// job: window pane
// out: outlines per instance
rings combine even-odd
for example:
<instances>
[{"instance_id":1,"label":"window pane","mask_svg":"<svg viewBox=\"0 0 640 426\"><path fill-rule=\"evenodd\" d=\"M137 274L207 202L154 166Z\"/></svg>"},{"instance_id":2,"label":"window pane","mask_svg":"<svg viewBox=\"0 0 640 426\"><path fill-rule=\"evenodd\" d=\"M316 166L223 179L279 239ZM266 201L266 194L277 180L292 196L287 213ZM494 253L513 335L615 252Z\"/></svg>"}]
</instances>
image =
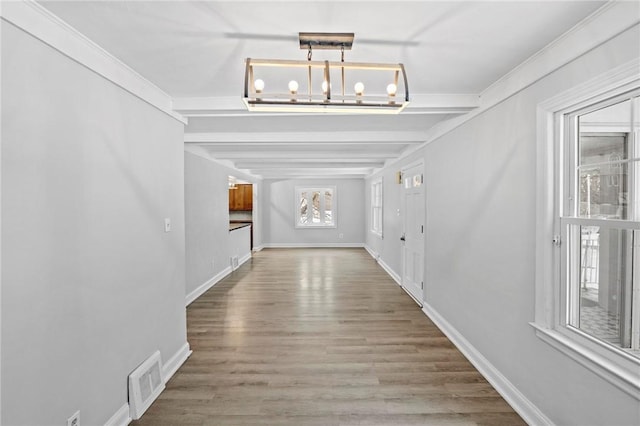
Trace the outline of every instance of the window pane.
<instances>
[{"instance_id":1,"label":"window pane","mask_svg":"<svg viewBox=\"0 0 640 426\"><path fill-rule=\"evenodd\" d=\"M324 197L325 195L325 201L324 205L325 209L325 223L330 224L333 222L332 205L332 191L328 190L325 190Z\"/></svg>"},{"instance_id":2,"label":"window pane","mask_svg":"<svg viewBox=\"0 0 640 426\"><path fill-rule=\"evenodd\" d=\"M632 131L631 126L631 99L626 100L579 116L579 129L581 137L580 143L582 146L582 136L592 134L598 135L619 134L625 135ZM586 148L580 147L580 164L586 164L583 160L583 155L590 157L598 154L603 151L606 157L609 152L616 152L624 159L639 157L637 152L634 156L630 156L625 143L624 147L617 142L619 141L604 139L592 141Z\"/></svg>"},{"instance_id":3,"label":"window pane","mask_svg":"<svg viewBox=\"0 0 640 426\"><path fill-rule=\"evenodd\" d=\"M312 222L316 224L321 222L320 221L320 192L318 191L313 191L312 196Z\"/></svg>"},{"instance_id":4,"label":"window pane","mask_svg":"<svg viewBox=\"0 0 640 426\"><path fill-rule=\"evenodd\" d=\"M328 187L324 188L314 187L295 187L295 191L298 195L296 207L296 227L322 228L323 227L335 227L336 217L336 204L333 199L335 195L335 187Z\"/></svg>"},{"instance_id":5,"label":"window pane","mask_svg":"<svg viewBox=\"0 0 640 426\"><path fill-rule=\"evenodd\" d=\"M308 209L307 192L303 191L300 195L299 204L299 223L304 224L308 223Z\"/></svg>"},{"instance_id":6,"label":"window pane","mask_svg":"<svg viewBox=\"0 0 640 426\"><path fill-rule=\"evenodd\" d=\"M382 180L372 183L372 192L371 215L371 231L378 234L382 234Z\"/></svg>"},{"instance_id":7,"label":"window pane","mask_svg":"<svg viewBox=\"0 0 640 426\"><path fill-rule=\"evenodd\" d=\"M381 209L376 207L373 211L373 230L379 232L381 228Z\"/></svg>"},{"instance_id":8,"label":"window pane","mask_svg":"<svg viewBox=\"0 0 640 426\"><path fill-rule=\"evenodd\" d=\"M631 100L627 100L578 116L578 156L579 216L628 220L638 215L629 210L629 201L636 188L631 175L638 175L638 165L634 160L640 154L629 144L631 128Z\"/></svg>"},{"instance_id":9,"label":"window pane","mask_svg":"<svg viewBox=\"0 0 640 426\"><path fill-rule=\"evenodd\" d=\"M638 216L637 208L630 207L630 203L637 199L634 194L638 185L634 183L638 174L638 163L635 161L640 153L630 143L632 101L628 99L586 114L578 115L578 179L579 201L578 216L628 220Z\"/></svg>"},{"instance_id":10,"label":"window pane","mask_svg":"<svg viewBox=\"0 0 640 426\"><path fill-rule=\"evenodd\" d=\"M603 163L614 163L628 158L627 133L598 133L586 132L581 126L579 145L579 151L580 157L579 162L580 166Z\"/></svg>"},{"instance_id":11,"label":"window pane","mask_svg":"<svg viewBox=\"0 0 640 426\"><path fill-rule=\"evenodd\" d=\"M580 264L578 280L574 280L573 287L574 302L570 304L575 312L570 313L570 324L591 335L621 348L631 348L632 296L632 246L633 230L603 228L596 226L581 226L580 231Z\"/></svg>"},{"instance_id":12,"label":"window pane","mask_svg":"<svg viewBox=\"0 0 640 426\"><path fill-rule=\"evenodd\" d=\"M598 165L581 167L579 170L579 217L586 217L603 218L614 219L627 219L628 179L628 164L614 163L605 164L601 163Z\"/></svg>"}]
</instances>

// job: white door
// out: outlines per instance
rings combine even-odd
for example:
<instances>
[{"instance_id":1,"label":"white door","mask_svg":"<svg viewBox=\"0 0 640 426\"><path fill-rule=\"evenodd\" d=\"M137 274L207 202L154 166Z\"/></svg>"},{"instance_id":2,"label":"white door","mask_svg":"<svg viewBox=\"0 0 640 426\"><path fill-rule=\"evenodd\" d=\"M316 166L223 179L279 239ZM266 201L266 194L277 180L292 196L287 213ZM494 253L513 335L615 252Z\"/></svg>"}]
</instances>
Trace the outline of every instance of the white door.
<instances>
[{"instance_id":1,"label":"white door","mask_svg":"<svg viewBox=\"0 0 640 426\"><path fill-rule=\"evenodd\" d=\"M423 178L423 165L417 165L402 172L403 182L403 235L401 239L403 244L403 266L402 287L422 306L424 296L423 292L424 286L423 278L424 270L424 244L425 204Z\"/></svg>"}]
</instances>

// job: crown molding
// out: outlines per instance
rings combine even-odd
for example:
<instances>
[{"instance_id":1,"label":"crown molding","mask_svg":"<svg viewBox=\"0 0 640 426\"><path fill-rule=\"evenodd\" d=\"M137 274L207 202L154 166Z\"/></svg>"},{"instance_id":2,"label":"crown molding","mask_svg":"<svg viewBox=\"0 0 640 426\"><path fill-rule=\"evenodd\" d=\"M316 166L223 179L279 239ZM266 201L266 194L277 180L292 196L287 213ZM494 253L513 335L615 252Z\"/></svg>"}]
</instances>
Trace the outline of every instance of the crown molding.
<instances>
[{"instance_id":1,"label":"crown molding","mask_svg":"<svg viewBox=\"0 0 640 426\"><path fill-rule=\"evenodd\" d=\"M640 2L634 1L610 1L564 34L549 44L483 91L480 96L480 106L466 115L436 124L427 134L427 140L424 145L428 144L450 132L477 116L533 84L588 52L639 24L640 20Z\"/></svg>"},{"instance_id":2,"label":"crown molding","mask_svg":"<svg viewBox=\"0 0 640 426\"><path fill-rule=\"evenodd\" d=\"M602 93L614 91L622 91L624 86L629 86L629 91L640 83L640 56L630 61L569 89L557 94L553 97L546 100L538 105L538 108L547 111L555 112L569 108L580 108L583 103L593 103L601 101ZM576 103L576 99L581 99L580 103Z\"/></svg>"},{"instance_id":3,"label":"crown molding","mask_svg":"<svg viewBox=\"0 0 640 426\"><path fill-rule=\"evenodd\" d=\"M517 93L582 55L640 23L640 1L610 1L597 10L502 77L487 88L480 95L480 109L486 109Z\"/></svg>"},{"instance_id":4,"label":"crown molding","mask_svg":"<svg viewBox=\"0 0 640 426\"><path fill-rule=\"evenodd\" d=\"M4 1L0 13L1 18L57 50L66 56L105 78L125 90L182 123L187 124L186 118L173 110L171 97L155 85L61 19L33 0L23 1Z\"/></svg>"},{"instance_id":5,"label":"crown molding","mask_svg":"<svg viewBox=\"0 0 640 426\"><path fill-rule=\"evenodd\" d=\"M487 88L481 93L479 107L468 113L437 124L426 133L426 142L418 146L410 146L398 158L392 159L385 164L385 168L400 164L410 156L430 143L439 139L479 115L557 70L591 50L632 28L640 23L640 2L634 1L610 1L564 34L549 44ZM638 58L624 65L620 69L637 67ZM382 170L377 170L366 177L371 178L379 174Z\"/></svg>"}]
</instances>

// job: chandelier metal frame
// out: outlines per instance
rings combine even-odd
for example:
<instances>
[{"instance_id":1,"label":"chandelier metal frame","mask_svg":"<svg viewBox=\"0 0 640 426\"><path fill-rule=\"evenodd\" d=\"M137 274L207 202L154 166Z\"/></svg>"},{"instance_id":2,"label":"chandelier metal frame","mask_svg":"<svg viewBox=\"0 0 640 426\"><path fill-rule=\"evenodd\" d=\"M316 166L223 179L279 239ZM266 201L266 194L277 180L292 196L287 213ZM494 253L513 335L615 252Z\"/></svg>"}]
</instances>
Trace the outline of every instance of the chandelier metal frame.
<instances>
[{"instance_id":1,"label":"chandelier metal frame","mask_svg":"<svg viewBox=\"0 0 640 426\"><path fill-rule=\"evenodd\" d=\"M293 112L379 113L400 113L409 103L409 93L407 77L403 64L344 62L344 51L352 49L354 33L304 33L300 32L299 37L300 49L308 51L307 60L257 59L247 58L245 64L243 101L249 111ZM289 92L269 93L263 91L264 82L254 79L257 70L262 67L289 68L306 68L308 79L307 84L308 90L304 93L297 93L298 82L290 82ZM390 76L386 94L365 94L363 83L356 83L355 94L347 94L345 86L345 73L362 72L389 72ZM313 50L340 50L342 59L338 62L312 60ZM332 71L337 69L341 77L339 93L332 91L331 77ZM314 86L312 76L322 72L322 84ZM404 96L396 96L399 83L404 88Z\"/></svg>"}]
</instances>

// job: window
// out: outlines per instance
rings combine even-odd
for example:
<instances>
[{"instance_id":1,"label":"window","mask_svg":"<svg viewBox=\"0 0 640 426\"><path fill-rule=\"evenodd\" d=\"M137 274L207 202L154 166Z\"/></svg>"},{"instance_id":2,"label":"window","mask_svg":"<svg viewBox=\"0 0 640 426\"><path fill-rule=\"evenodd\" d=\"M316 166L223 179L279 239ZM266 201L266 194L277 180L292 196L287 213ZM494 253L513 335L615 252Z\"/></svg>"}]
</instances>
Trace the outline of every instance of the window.
<instances>
[{"instance_id":1,"label":"window","mask_svg":"<svg viewBox=\"0 0 640 426\"><path fill-rule=\"evenodd\" d=\"M559 95L539 106L538 193L538 213L536 251L536 316L534 326L539 337L640 400L640 77L635 63L613 71L580 87Z\"/></svg>"},{"instance_id":2,"label":"window","mask_svg":"<svg viewBox=\"0 0 640 426\"><path fill-rule=\"evenodd\" d=\"M295 191L296 197L295 212L296 210L296 227L318 228L327 227L336 227L336 202L335 198L336 188L332 187L313 188L307 187L296 187Z\"/></svg>"},{"instance_id":3,"label":"window","mask_svg":"<svg viewBox=\"0 0 640 426\"><path fill-rule=\"evenodd\" d=\"M383 227L383 183L382 178L372 182L371 187L371 232L381 237L382 237Z\"/></svg>"},{"instance_id":4,"label":"window","mask_svg":"<svg viewBox=\"0 0 640 426\"><path fill-rule=\"evenodd\" d=\"M638 133L640 97L632 91L563 115L564 125L567 130L564 144L564 179L566 183L560 217L560 230L565 236L564 252L566 273L562 274L561 288L567 299L561 308L562 318L566 318L566 325L636 357L640 358L640 280L640 159L640 141Z\"/></svg>"}]
</instances>

